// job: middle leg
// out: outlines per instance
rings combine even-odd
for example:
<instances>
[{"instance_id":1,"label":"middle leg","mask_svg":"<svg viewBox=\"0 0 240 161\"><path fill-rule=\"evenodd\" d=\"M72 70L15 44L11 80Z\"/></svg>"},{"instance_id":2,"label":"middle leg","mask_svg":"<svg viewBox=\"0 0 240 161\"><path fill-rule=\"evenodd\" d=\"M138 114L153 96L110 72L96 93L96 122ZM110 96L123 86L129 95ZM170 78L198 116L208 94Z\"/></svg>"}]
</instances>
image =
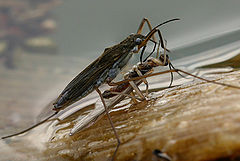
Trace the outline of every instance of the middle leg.
<instances>
[{"instance_id":1,"label":"middle leg","mask_svg":"<svg viewBox=\"0 0 240 161\"><path fill-rule=\"evenodd\" d=\"M119 147L121 143L119 137L117 133L114 125L112 121L107 107L103 97L100 90L98 88L94 89L96 90L100 97L102 102L105 109L105 111L106 113L112 128L114 132L114 134L116 137L117 141L117 145L112 157L112 159L113 161L117 153Z\"/></svg>"}]
</instances>

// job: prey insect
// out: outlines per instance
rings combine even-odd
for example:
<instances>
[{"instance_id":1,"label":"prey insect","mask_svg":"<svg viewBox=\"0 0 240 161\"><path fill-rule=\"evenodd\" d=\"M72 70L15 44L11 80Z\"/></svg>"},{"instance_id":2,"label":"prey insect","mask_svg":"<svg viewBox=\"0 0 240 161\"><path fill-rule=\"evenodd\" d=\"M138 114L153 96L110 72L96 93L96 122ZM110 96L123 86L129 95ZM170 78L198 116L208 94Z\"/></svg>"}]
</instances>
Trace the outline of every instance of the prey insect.
<instances>
[{"instance_id":1,"label":"prey insect","mask_svg":"<svg viewBox=\"0 0 240 161\"><path fill-rule=\"evenodd\" d=\"M112 85L111 81L114 79L121 70L127 63L131 57L133 53L138 53L142 48L141 58L143 54L148 42L150 41L157 45L154 34L158 33L160 39L161 47L164 48L163 39L160 30L157 28L172 21L180 20L177 18L168 20L158 25L153 28L152 27L148 19L144 18L141 22L136 34L131 34L124 40L118 44L111 47L105 49L102 55L99 57L87 67L70 82L65 88L56 100L53 105L53 110L56 112L51 115L45 119L38 123L20 132L10 135L2 137L3 139L22 134L30 130L52 118L60 111L78 101L92 92L96 90L98 94L102 97L99 88L103 83L108 83L106 84ZM150 32L145 36L141 34L145 23L148 25ZM106 110L109 120L113 129L115 130L107 110Z\"/></svg>"}]
</instances>

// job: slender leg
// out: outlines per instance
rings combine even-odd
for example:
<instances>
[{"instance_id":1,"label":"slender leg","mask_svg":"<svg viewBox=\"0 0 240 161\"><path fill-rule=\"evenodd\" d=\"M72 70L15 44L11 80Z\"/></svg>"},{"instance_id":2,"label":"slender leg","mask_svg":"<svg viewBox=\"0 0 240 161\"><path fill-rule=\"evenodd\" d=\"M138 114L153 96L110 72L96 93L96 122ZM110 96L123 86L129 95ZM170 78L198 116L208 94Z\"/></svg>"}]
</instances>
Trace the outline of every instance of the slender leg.
<instances>
[{"instance_id":1,"label":"slender leg","mask_svg":"<svg viewBox=\"0 0 240 161\"><path fill-rule=\"evenodd\" d=\"M147 78L143 78L142 80L146 86L146 97L148 97L148 91L149 85L146 79ZM137 68L135 66L134 71L136 71L139 76L143 76L142 75L141 71Z\"/></svg>"},{"instance_id":2,"label":"slender leg","mask_svg":"<svg viewBox=\"0 0 240 161\"><path fill-rule=\"evenodd\" d=\"M163 64L165 64L167 59L166 56L167 58L166 54L166 51L170 51L166 48L167 42L165 39L165 43L166 45L164 47L164 60ZM159 56L159 50L161 42L161 41L160 39L158 44L156 57L158 60ZM144 62L152 55L155 50L156 46L156 44L155 42L154 48L150 54L144 59ZM140 59L142 63L142 56L144 51L142 49L142 52L140 56Z\"/></svg>"},{"instance_id":3,"label":"slender leg","mask_svg":"<svg viewBox=\"0 0 240 161\"><path fill-rule=\"evenodd\" d=\"M158 44L156 57L158 59L160 55L160 50L159 52L160 44L160 39ZM165 49L166 49L166 48L165 47Z\"/></svg>"},{"instance_id":4,"label":"slender leg","mask_svg":"<svg viewBox=\"0 0 240 161\"><path fill-rule=\"evenodd\" d=\"M125 96L130 98L134 100L137 100L142 101L142 99L140 99L133 94L133 96L130 92L130 94L127 94L119 92L114 92L112 91L109 93L113 94Z\"/></svg>"},{"instance_id":5,"label":"slender leg","mask_svg":"<svg viewBox=\"0 0 240 161\"><path fill-rule=\"evenodd\" d=\"M171 74L170 84L169 85L169 89L172 85L173 81L174 77L173 79L173 73L171 71L170 75ZM169 69L172 70L172 68L169 63Z\"/></svg>"},{"instance_id":6,"label":"slender leg","mask_svg":"<svg viewBox=\"0 0 240 161\"><path fill-rule=\"evenodd\" d=\"M150 22L147 18L143 18L141 22L137 31L137 34L141 34L145 23L147 23L148 27L150 31L152 30L152 26ZM154 48L153 51L148 55L152 55L155 50L156 44L156 39L154 33L149 39L150 41L152 37L153 40L152 41L154 44ZM143 62L142 60L143 54L145 50L146 46L146 44L145 44L142 50L140 57L140 61Z\"/></svg>"},{"instance_id":7,"label":"slender leg","mask_svg":"<svg viewBox=\"0 0 240 161\"><path fill-rule=\"evenodd\" d=\"M163 56L164 54L164 59L163 64L166 64L166 61L168 61L170 71L172 68L170 60L167 60L166 50L167 44L167 40L165 40L165 45L164 52ZM169 89L172 85L174 78L174 76L172 72L170 72L171 77L169 87L168 87Z\"/></svg>"},{"instance_id":8,"label":"slender leg","mask_svg":"<svg viewBox=\"0 0 240 161\"><path fill-rule=\"evenodd\" d=\"M120 84L132 81L139 80L143 78L152 77L150 76L155 76L168 73L172 72L176 72L176 73L180 72L188 75L195 78L211 83L225 86L233 88L240 89L240 87L228 84L218 82L210 80L203 78L200 77L187 72L180 69L170 69L172 70L168 70L160 72L150 74L137 77L121 81L117 82L114 83L118 85Z\"/></svg>"},{"instance_id":9,"label":"slender leg","mask_svg":"<svg viewBox=\"0 0 240 161\"><path fill-rule=\"evenodd\" d=\"M171 51L166 48L165 47L164 43L163 42L163 38L161 34L160 30L155 28L156 29L154 29L148 34L143 42L139 45L138 46L138 51L144 46L146 46L147 42L150 40L151 36L155 34L157 32L159 37L159 41L161 45L162 48L167 51L169 52ZM145 62L148 58L149 57L150 57L152 53L150 53L144 60ZM141 58L143 54L142 52L140 58ZM159 50L157 53L157 57L159 52ZM155 46L154 49L155 51Z\"/></svg>"},{"instance_id":10,"label":"slender leg","mask_svg":"<svg viewBox=\"0 0 240 161\"><path fill-rule=\"evenodd\" d=\"M146 44L145 46L143 46L140 56L140 62L143 63L143 55L146 48Z\"/></svg>"},{"instance_id":11,"label":"slender leg","mask_svg":"<svg viewBox=\"0 0 240 161\"><path fill-rule=\"evenodd\" d=\"M134 98L136 98L133 92L132 92L129 94L133 97L132 98L133 103L137 104L138 103L137 99Z\"/></svg>"},{"instance_id":12,"label":"slender leg","mask_svg":"<svg viewBox=\"0 0 240 161\"><path fill-rule=\"evenodd\" d=\"M144 60L144 61L148 60L146 59L149 58L154 52L156 48L157 42L152 42L154 43L154 47L152 51ZM145 45L142 50L140 56L140 61L142 64L143 60L143 56L146 46L147 45ZM160 44L160 41L159 42ZM159 47L159 44L158 45ZM159 50L159 49L158 48L158 50Z\"/></svg>"},{"instance_id":13,"label":"slender leg","mask_svg":"<svg viewBox=\"0 0 240 161\"><path fill-rule=\"evenodd\" d=\"M117 153L119 147L121 143L118 135L111 119L108 109L106 105L103 97L100 90L98 88L94 89L97 91L100 97L103 104L108 118L110 123L115 135L117 140L117 144L116 148L112 157L112 159L113 161Z\"/></svg>"},{"instance_id":14,"label":"slender leg","mask_svg":"<svg viewBox=\"0 0 240 161\"><path fill-rule=\"evenodd\" d=\"M28 128L17 133L2 137L1 139L4 139L19 135L31 130L32 129L44 123L45 122L50 121L50 117L51 118L57 114L59 112L56 112L54 113L48 117L43 120Z\"/></svg>"},{"instance_id":15,"label":"slender leg","mask_svg":"<svg viewBox=\"0 0 240 161\"><path fill-rule=\"evenodd\" d=\"M156 30L158 33L160 40L161 44L160 42L162 48L164 49L165 47L163 42L163 38L161 33L159 29L156 29ZM153 35L155 33L154 31Z\"/></svg>"},{"instance_id":16,"label":"slender leg","mask_svg":"<svg viewBox=\"0 0 240 161\"><path fill-rule=\"evenodd\" d=\"M160 42L162 48L164 48L163 38L161 33L159 29L156 28L159 27L162 25L172 21L178 20L180 19L175 19L169 20L163 23L158 25L153 29L152 28L152 27L148 19L147 18L143 18L137 31L137 34L141 34L141 33L143 29L143 25L144 27L145 21L147 23L150 31L147 35L145 40L144 41L140 46L139 44L138 50L144 46L144 50L143 48L140 58L141 62L143 62L142 59L143 53L145 49L146 45L149 40L152 41L151 38L153 38L154 45L154 49L153 50L149 55L144 61L149 57L152 55L155 50L156 44L156 39L154 34L155 34L157 31L160 39L159 43ZM168 49L165 50L169 51ZM157 55L159 53L158 51ZM157 56L158 58L158 55Z\"/></svg>"},{"instance_id":17,"label":"slender leg","mask_svg":"<svg viewBox=\"0 0 240 161\"><path fill-rule=\"evenodd\" d=\"M108 82L106 83L110 86L117 86L119 84L115 84L115 82Z\"/></svg>"},{"instance_id":18,"label":"slender leg","mask_svg":"<svg viewBox=\"0 0 240 161\"><path fill-rule=\"evenodd\" d=\"M153 36L157 31L160 39L162 49L163 48L164 48L163 40L160 30L155 28L156 29L151 30L148 34L145 39L141 44L140 46L139 44L139 48L142 48L140 47L145 46L152 36Z\"/></svg>"},{"instance_id":19,"label":"slender leg","mask_svg":"<svg viewBox=\"0 0 240 161\"><path fill-rule=\"evenodd\" d=\"M145 100L145 98L141 91L138 87L133 81L129 81L129 83L133 88L137 94L141 99L141 100Z\"/></svg>"},{"instance_id":20,"label":"slender leg","mask_svg":"<svg viewBox=\"0 0 240 161\"><path fill-rule=\"evenodd\" d=\"M151 40L151 38L157 31L160 38L161 43L161 47L164 48L163 40L160 30L158 29L157 28L163 25L173 21L180 20L179 18L174 18L176 19L171 19L164 22L154 27L146 36L145 40L138 46L138 50L140 50L140 48L146 45L149 40ZM168 49L167 51L169 51Z\"/></svg>"},{"instance_id":21,"label":"slender leg","mask_svg":"<svg viewBox=\"0 0 240 161\"><path fill-rule=\"evenodd\" d=\"M141 22L137 31L137 34L141 34L143 29L144 24L147 23L148 27L151 32L152 28L150 21L146 18L143 18ZM156 41L156 39L154 35L150 36L153 38L153 41Z\"/></svg>"},{"instance_id":22,"label":"slender leg","mask_svg":"<svg viewBox=\"0 0 240 161\"><path fill-rule=\"evenodd\" d=\"M166 39L165 41L164 54L164 60L163 64L166 64L167 58L166 53L167 41ZM157 56L157 58L158 58L158 57Z\"/></svg>"}]
</instances>

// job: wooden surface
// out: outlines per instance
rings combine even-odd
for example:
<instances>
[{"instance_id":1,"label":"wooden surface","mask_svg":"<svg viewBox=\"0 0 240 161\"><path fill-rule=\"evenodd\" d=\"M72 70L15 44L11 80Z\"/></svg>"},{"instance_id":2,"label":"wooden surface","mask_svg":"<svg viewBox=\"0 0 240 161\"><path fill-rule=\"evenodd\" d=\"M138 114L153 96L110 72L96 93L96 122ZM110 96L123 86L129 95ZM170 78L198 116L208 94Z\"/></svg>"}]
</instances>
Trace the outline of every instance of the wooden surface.
<instances>
[{"instance_id":1,"label":"wooden surface","mask_svg":"<svg viewBox=\"0 0 240 161\"><path fill-rule=\"evenodd\" d=\"M131 105L123 110L111 112L111 117L116 127L122 143L118 152L116 160L152 160L153 156L152 153L154 149L159 149L165 152L171 156L173 160L183 161L202 160L216 160L222 158L234 157L240 151L240 142L239 138L240 132L240 90L213 84L199 82L185 84L181 86L153 93L150 100L135 105ZM80 132L73 137L69 137L69 131L72 126L71 124L67 126L66 122L60 124L55 128L59 128L53 140L47 144L47 155L53 154L51 160L66 158L70 160L76 160L80 158L83 160L105 160L112 155L116 145L116 140L112 130L106 117L105 117L91 127L84 131ZM240 71L229 73L217 76L219 81L240 86L239 80L240 76ZM72 117L72 121L80 114Z\"/></svg>"}]
</instances>

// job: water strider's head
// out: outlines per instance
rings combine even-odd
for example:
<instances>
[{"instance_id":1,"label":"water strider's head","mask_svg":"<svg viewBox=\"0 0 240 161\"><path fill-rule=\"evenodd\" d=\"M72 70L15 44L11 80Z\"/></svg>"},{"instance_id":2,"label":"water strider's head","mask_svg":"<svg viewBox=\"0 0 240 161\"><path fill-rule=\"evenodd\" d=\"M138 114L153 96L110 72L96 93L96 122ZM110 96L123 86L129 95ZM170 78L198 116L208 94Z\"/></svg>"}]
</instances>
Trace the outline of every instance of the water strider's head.
<instances>
[{"instance_id":1,"label":"water strider's head","mask_svg":"<svg viewBox=\"0 0 240 161\"><path fill-rule=\"evenodd\" d=\"M62 106L58 103L60 102L56 102L52 104L54 105L53 106L52 110L57 111L58 111L62 110Z\"/></svg>"},{"instance_id":2,"label":"water strider's head","mask_svg":"<svg viewBox=\"0 0 240 161\"><path fill-rule=\"evenodd\" d=\"M145 36L140 34L132 34L130 35L124 40L119 44L126 46L124 47L127 48L132 49L130 50L134 53L138 53L141 47L140 47L145 39Z\"/></svg>"}]
</instances>

